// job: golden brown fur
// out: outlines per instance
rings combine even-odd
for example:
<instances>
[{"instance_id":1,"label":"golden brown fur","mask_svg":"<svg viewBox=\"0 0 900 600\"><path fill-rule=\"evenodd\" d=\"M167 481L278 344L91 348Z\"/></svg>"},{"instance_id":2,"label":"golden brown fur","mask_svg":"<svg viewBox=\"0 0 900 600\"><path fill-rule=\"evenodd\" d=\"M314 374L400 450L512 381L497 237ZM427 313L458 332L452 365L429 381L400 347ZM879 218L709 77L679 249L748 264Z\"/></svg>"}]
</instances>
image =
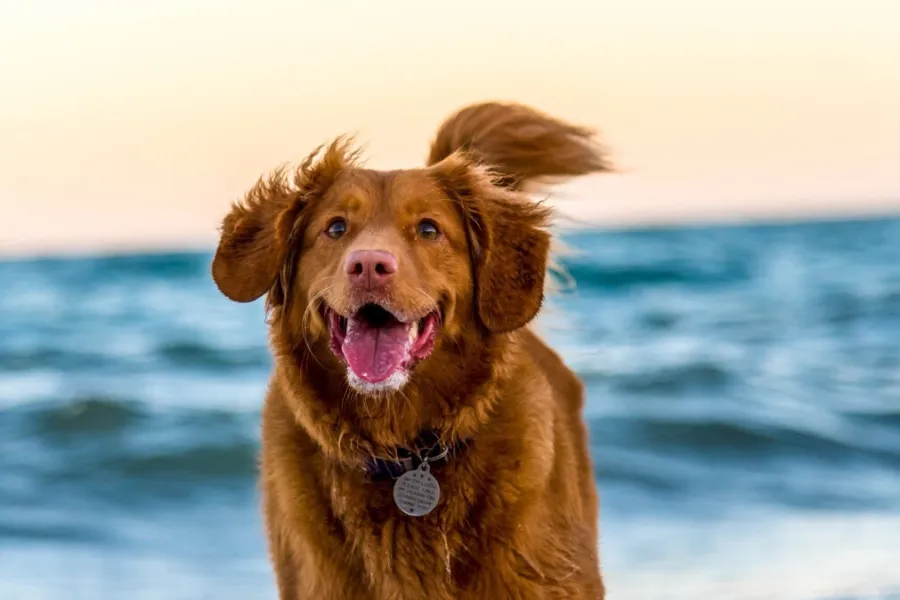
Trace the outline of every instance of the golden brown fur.
<instances>
[{"instance_id":1,"label":"golden brown fur","mask_svg":"<svg viewBox=\"0 0 900 600\"><path fill-rule=\"evenodd\" d=\"M582 416L583 384L527 326L541 308L549 247L549 211L521 193L522 185L545 176L574 176L606 169L590 133L519 105L489 103L467 107L440 127L425 168L386 172L364 169L344 138L312 153L295 171L281 170L259 182L225 219L212 271L217 284L228 298L246 303L267 294L275 366L263 412L262 488L270 551L282 600L355 598L381 600L596 599L604 596L598 561L597 499ZM376 300L413 319L440 308L442 320L431 355L412 367L407 383L401 388L372 394L348 384L347 368L330 348L324 309L345 315L362 303ZM403 515L393 503L390 481L371 480L361 467L370 456L390 457L426 429L436 429L445 443L460 448L433 472L441 487L441 500L434 512L418 518ZM376 293L349 285L340 266L350 252L359 248L391 251L401 266L388 291ZM416 236L417 224L425 217L441 226L440 238L426 241ZM347 233L338 240L322 235L336 214L347 220Z\"/></svg>"}]
</instances>

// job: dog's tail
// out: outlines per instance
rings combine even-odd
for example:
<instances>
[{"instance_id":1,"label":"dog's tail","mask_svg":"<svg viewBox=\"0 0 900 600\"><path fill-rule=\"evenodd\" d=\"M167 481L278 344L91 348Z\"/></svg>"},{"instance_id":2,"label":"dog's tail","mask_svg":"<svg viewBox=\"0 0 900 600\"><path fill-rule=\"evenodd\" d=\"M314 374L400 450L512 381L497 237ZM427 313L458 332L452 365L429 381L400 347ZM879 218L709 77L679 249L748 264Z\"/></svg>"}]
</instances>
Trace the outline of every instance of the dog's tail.
<instances>
[{"instance_id":1,"label":"dog's tail","mask_svg":"<svg viewBox=\"0 0 900 600\"><path fill-rule=\"evenodd\" d=\"M532 184L607 171L611 169L604 152L594 138L595 131L567 123L524 105L510 103L488 102L471 105L450 116L440 127L431 146L427 162L429 166L439 162L457 151L464 151L478 162L490 167L501 176L495 182L514 190L521 190Z\"/></svg>"}]
</instances>

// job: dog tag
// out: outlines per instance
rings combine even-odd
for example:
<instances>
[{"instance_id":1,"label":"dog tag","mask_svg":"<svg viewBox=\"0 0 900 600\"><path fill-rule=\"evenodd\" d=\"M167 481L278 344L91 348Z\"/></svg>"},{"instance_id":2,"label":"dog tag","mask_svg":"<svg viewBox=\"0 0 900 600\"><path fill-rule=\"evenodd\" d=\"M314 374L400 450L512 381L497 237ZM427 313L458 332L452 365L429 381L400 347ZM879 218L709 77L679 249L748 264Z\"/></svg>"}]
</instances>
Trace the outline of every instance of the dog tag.
<instances>
[{"instance_id":1,"label":"dog tag","mask_svg":"<svg viewBox=\"0 0 900 600\"><path fill-rule=\"evenodd\" d=\"M414 470L405 473L396 480L393 489L393 495L395 503L400 510L407 515L417 517L428 515L436 506L440 497L440 487L438 482L430 473L430 468L428 462L424 462Z\"/></svg>"}]
</instances>

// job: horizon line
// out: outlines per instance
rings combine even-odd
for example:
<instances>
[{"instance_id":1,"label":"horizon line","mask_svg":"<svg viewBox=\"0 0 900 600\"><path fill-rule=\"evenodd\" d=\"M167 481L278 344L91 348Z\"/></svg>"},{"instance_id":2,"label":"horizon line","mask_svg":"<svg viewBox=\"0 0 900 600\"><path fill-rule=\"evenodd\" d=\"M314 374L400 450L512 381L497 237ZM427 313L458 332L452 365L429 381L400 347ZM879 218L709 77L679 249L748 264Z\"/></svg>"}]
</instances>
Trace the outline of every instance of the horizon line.
<instances>
[{"instance_id":1,"label":"horizon line","mask_svg":"<svg viewBox=\"0 0 900 600\"><path fill-rule=\"evenodd\" d=\"M586 232L607 233L649 231L669 231L711 228L720 229L734 229L758 227L788 227L807 224L812 225L816 224L891 221L900 219L900 208L873 207L869 210L823 210L792 213L762 211L754 215L721 214L698 217L650 219L646 218L599 220L579 222L575 219L561 214L562 219L570 222L569 226L561 225L558 221L553 224L553 229L559 234ZM23 244L17 247L0 247L0 263L7 263L52 260L72 260L125 257L185 254L214 254L217 244L217 235L206 238L148 241L131 245L113 242L82 242L50 244Z\"/></svg>"}]
</instances>

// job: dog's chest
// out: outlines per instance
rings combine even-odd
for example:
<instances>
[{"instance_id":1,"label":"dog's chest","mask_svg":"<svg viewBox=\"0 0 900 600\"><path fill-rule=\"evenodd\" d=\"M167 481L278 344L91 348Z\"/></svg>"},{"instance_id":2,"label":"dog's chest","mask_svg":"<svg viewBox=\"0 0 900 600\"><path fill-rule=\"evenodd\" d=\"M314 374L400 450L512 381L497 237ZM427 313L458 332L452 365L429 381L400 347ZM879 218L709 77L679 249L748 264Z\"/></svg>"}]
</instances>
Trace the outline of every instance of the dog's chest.
<instances>
[{"instance_id":1,"label":"dog's chest","mask_svg":"<svg viewBox=\"0 0 900 600\"><path fill-rule=\"evenodd\" d=\"M459 598L459 586L453 571L459 564L452 552L450 538L420 519L403 515L383 521L380 525L373 522L356 526L346 523L347 538L344 552L328 557L326 566L319 559L307 566L317 571L317 597L341 599L351 597L391 600L410 599L449 600Z\"/></svg>"}]
</instances>

